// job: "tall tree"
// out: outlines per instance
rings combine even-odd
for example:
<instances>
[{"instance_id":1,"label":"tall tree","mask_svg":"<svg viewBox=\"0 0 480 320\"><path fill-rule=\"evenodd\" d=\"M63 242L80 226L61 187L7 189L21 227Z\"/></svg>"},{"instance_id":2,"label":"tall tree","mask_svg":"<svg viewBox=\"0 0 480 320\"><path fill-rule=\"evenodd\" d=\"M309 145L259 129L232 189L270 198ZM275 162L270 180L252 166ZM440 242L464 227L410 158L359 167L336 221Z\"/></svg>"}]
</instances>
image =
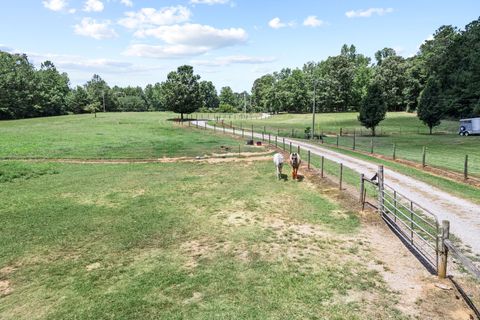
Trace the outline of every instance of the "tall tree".
<instances>
[{"instance_id":1,"label":"tall tree","mask_svg":"<svg viewBox=\"0 0 480 320\"><path fill-rule=\"evenodd\" d=\"M433 78L430 78L427 83L425 88L421 94L419 101L418 110L417 114L420 120L428 126L431 135L433 127L438 126L441 122L441 120L444 115L444 109L442 105L438 99L440 95L440 90L441 90L439 82Z\"/></svg>"},{"instance_id":2,"label":"tall tree","mask_svg":"<svg viewBox=\"0 0 480 320\"><path fill-rule=\"evenodd\" d=\"M40 109L40 114L43 116L50 116L64 114L66 105L66 98L70 90L68 76L66 73L60 74L54 65L51 61L45 61L41 66L40 70L37 72L38 84L38 97L37 104Z\"/></svg>"},{"instance_id":3,"label":"tall tree","mask_svg":"<svg viewBox=\"0 0 480 320\"><path fill-rule=\"evenodd\" d=\"M166 107L171 111L181 114L182 121L184 113L191 113L202 107L202 98L199 83L200 76L194 74L192 66L185 65L178 67L177 71L173 71L169 73L166 80L163 85Z\"/></svg>"},{"instance_id":4,"label":"tall tree","mask_svg":"<svg viewBox=\"0 0 480 320\"><path fill-rule=\"evenodd\" d=\"M362 124L362 125L368 129L371 129L372 136L375 136L375 129L381 121L385 119L386 112L387 110L382 89L379 83L373 82L369 87L366 95L362 103L359 114L358 119Z\"/></svg>"},{"instance_id":5,"label":"tall tree","mask_svg":"<svg viewBox=\"0 0 480 320\"><path fill-rule=\"evenodd\" d=\"M202 81L199 83L202 100L202 107L210 109L214 109L218 108L220 101L219 103L219 98L215 87L211 81Z\"/></svg>"},{"instance_id":6,"label":"tall tree","mask_svg":"<svg viewBox=\"0 0 480 320\"><path fill-rule=\"evenodd\" d=\"M232 106L236 108L238 107L237 99L236 98L233 91L229 86L224 86L226 87L222 87L220 93L219 98L220 104L223 104Z\"/></svg>"}]
</instances>

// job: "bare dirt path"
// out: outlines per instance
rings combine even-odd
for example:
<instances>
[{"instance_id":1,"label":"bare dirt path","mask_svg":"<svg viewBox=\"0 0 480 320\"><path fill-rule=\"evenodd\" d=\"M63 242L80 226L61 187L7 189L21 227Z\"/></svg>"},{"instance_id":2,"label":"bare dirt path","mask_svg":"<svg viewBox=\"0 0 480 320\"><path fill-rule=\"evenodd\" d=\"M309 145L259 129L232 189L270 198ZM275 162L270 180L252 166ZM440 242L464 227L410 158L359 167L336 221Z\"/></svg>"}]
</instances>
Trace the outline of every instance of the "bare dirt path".
<instances>
[{"instance_id":1,"label":"bare dirt path","mask_svg":"<svg viewBox=\"0 0 480 320\"><path fill-rule=\"evenodd\" d=\"M451 232L476 254L480 254L480 205L474 203L450 194L431 185L387 168L385 168L385 183L405 196L433 212L437 216L439 221L444 220L450 220L451 224ZM285 138L285 142L295 147L299 146L304 150L309 150L313 154L323 156L327 159L339 163L343 163L343 165L359 173L364 173L367 177L372 176L377 172L378 166L377 164L354 158L319 146L289 138ZM262 138L262 135L258 133L253 133L254 138ZM204 127L205 125L204 121L198 121L199 126ZM225 128L226 133L233 134L232 130ZM207 125L206 127L213 130L212 126ZM251 137L251 133L249 133L246 137ZM236 134L239 134L238 129Z\"/></svg>"}]
</instances>

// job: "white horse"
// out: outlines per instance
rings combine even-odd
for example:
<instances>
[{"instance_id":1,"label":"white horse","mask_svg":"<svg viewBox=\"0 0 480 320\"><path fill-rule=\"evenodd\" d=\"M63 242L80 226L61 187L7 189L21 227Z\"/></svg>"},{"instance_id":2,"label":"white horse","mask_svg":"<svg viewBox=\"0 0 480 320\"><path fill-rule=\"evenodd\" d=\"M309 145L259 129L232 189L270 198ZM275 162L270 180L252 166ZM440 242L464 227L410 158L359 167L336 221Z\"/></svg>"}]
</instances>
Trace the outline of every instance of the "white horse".
<instances>
[{"instance_id":1,"label":"white horse","mask_svg":"<svg viewBox=\"0 0 480 320\"><path fill-rule=\"evenodd\" d=\"M274 163L276 168L276 172L278 179L281 179L282 175L282 169L284 161L284 158L282 154L278 153L276 153L273 157L273 161Z\"/></svg>"},{"instance_id":2,"label":"white horse","mask_svg":"<svg viewBox=\"0 0 480 320\"><path fill-rule=\"evenodd\" d=\"M298 168L300 167L301 161L300 155L297 153L292 153L289 158L290 162L290 164L292 167L292 177L293 179L297 179L298 175Z\"/></svg>"}]
</instances>

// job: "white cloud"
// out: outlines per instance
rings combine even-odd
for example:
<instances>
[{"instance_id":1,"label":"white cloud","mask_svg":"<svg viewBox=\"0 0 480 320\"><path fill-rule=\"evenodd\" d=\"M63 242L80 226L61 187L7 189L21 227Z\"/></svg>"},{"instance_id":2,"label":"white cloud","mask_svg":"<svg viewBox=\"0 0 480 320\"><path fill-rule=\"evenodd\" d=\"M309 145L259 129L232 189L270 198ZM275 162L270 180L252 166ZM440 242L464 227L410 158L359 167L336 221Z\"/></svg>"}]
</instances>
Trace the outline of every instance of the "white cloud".
<instances>
[{"instance_id":1,"label":"white cloud","mask_svg":"<svg viewBox=\"0 0 480 320\"><path fill-rule=\"evenodd\" d=\"M128 7L133 7L133 2L130 0L121 0L120 2L124 5Z\"/></svg>"},{"instance_id":2,"label":"white cloud","mask_svg":"<svg viewBox=\"0 0 480 320\"><path fill-rule=\"evenodd\" d=\"M193 56L201 54L208 52L211 48L203 46L177 45L154 45L138 44L134 44L127 48L123 55L129 56L144 57L162 59L172 59Z\"/></svg>"},{"instance_id":3,"label":"white cloud","mask_svg":"<svg viewBox=\"0 0 480 320\"><path fill-rule=\"evenodd\" d=\"M131 46L123 53L130 56L137 56L159 58L174 58L192 56L206 53L212 50L241 44L246 41L248 36L245 30L240 28L218 29L207 25L193 24L188 23L181 25L162 26L148 29L141 29L135 32L135 36L140 38L153 37L161 40L165 43L161 45L136 44Z\"/></svg>"},{"instance_id":4,"label":"white cloud","mask_svg":"<svg viewBox=\"0 0 480 320\"><path fill-rule=\"evenodd\" d=\"M381 16L385 15L394 11L393 8L368 8L370 9L353 10L346 12L345 15L349 18L355 18L359 17L366 18L370 17L375 14Z\"/></svg>"},{"instance_id":5,"label":"white cloud","mask_svg":"<svg viewBox=\"0 0 480 320\"><path fill-rule=\"evenodd\" d=\"M84 9L83 10L87 12L100 12L104 10L104 4L99 0L87 0L85 3Z\"/></svg>"},{"instance_id":6,"label":"white cloud","mask_svg":"<svg viewBox=\"0 0 480 320\"><path fill-rule=\"evenodd\" d=\"M114 29L110 27L112 23L108 20L102 22L98 22L91 18L83 18L80 24L75 25L74 28L75 34L84 36L91 37L98 40L109 38L113 38L118 36Z\"/></svg>"},{"instance_id":7,"label":"white cloud","mask_svg":"<svg viewBox=\"0 0 480 320\"><path fill-rule=\"evenodd\" d=\"M245 42L247 38L247 34L245 30L241 28L217 29L208 25L192 24L187 23L182 25L162 26L155 28L138 30L135 34L135 36L142 38L149 36L157 38L162 40L168 44L179 44L197 46L204 46L214 48L218 48L225 47Z\"/></svg>"},{"instance_id":8,"label":"white cloud","mask_svg":"<svg viewBox=\"0 0 480 320\"><path fill-rule=\"evenodd\" d=\"M176 6L174 7L166 7L159 10L152 8L143 8L136 12L125 12L126 18L121 19L117 22L123 26L130 29L145 28L156 26L168 25L180 23L184 22L189 21L191 14L190 10L183 6Z\"/></svg>"},{"instance_id":9,"label":"white cloud","mask_svg":"<svg viewBox=\"0 0 480 320\"><path fill-rule=\"evenodd\" d=\"M230 2L230 0L190 0L190 3L193 4L205 4L209 5L222 4L226 4Z\"/></svg>"},{"instance_id":10,"label":"white cloud","mask_svg":"<svg viewBox=\"0 0 480 320\"><path fill-rule=\"evenodd\" d=\"M291 21L287 23L281 21L280 18L276 17L271 20L270 20L268 24L271 28L275 29L279 29L285 27L291 27L295 26L295 22L293 21Z\"/></svg>"},{"instance_id":11,"label":"white cloud","mask_svg":"<svg viewBox=\"0 0 480 320\"><path fill-rule=\"evenodd\" d=\"M273 57L255 57L239 55L240 56L231 56L219 57L214 59L208 60L193 60L192 63L197 65L204 66L224 66L234 64L263 64L272 62L277 59Z\"/></svg>"},{"instance_id":12,"label":"white cloud","mask_svg":"<svg viewBox=\"0 0 480 320\"><path fill-rule=\"evenodd\" d=\"M44 0L43 3L44 7L50 10L55 11L61 11L67 7L68 5L67 0Z\"/></svg>"},{"instance_id":13,"label":"white cloud","mask_svg":"<svg viewBox=\"0 0 480 320\"><path fill-rule=\"evenodd\" d=\"M320 20L315 16L309 16L304 20L303 24L304 26L313 27L319 27L325 25L325 22L321 20Z\"/></svg>"}]
</instances>

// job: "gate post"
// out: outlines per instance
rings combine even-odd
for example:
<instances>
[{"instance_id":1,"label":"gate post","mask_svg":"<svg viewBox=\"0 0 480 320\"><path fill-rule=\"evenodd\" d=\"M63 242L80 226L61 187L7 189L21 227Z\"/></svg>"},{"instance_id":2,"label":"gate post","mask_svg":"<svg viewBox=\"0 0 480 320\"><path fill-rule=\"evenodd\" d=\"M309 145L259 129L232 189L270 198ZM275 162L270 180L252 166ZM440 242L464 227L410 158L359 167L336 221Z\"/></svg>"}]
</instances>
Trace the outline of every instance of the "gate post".
<instances>
[{"instance_id":1,"label":"gate post","mask_svg":"<svg viewBox=\"0 0 480 320\"><path fill-rule=\"evenodd\" d=\"M378 182L378 211L380 215L382 215L384 211L384 169L383 165L379 165L378 170L377 176Z\"/></svg>"},{"instance_id":2,"label":"gate post","mask_svg":"<svg viewBox=\"0 0 480 320\"><path fill-rule=\"evenodd\" d=\"M445 244L445 240L449 238L449 232L450 222L447 220L442 220L442 232L440 241L441 241L439 248L440 254L440 259L437 272L439 278L443 279L446 278L447 272L448 249Z\"/></svg>"}]
</instances>

